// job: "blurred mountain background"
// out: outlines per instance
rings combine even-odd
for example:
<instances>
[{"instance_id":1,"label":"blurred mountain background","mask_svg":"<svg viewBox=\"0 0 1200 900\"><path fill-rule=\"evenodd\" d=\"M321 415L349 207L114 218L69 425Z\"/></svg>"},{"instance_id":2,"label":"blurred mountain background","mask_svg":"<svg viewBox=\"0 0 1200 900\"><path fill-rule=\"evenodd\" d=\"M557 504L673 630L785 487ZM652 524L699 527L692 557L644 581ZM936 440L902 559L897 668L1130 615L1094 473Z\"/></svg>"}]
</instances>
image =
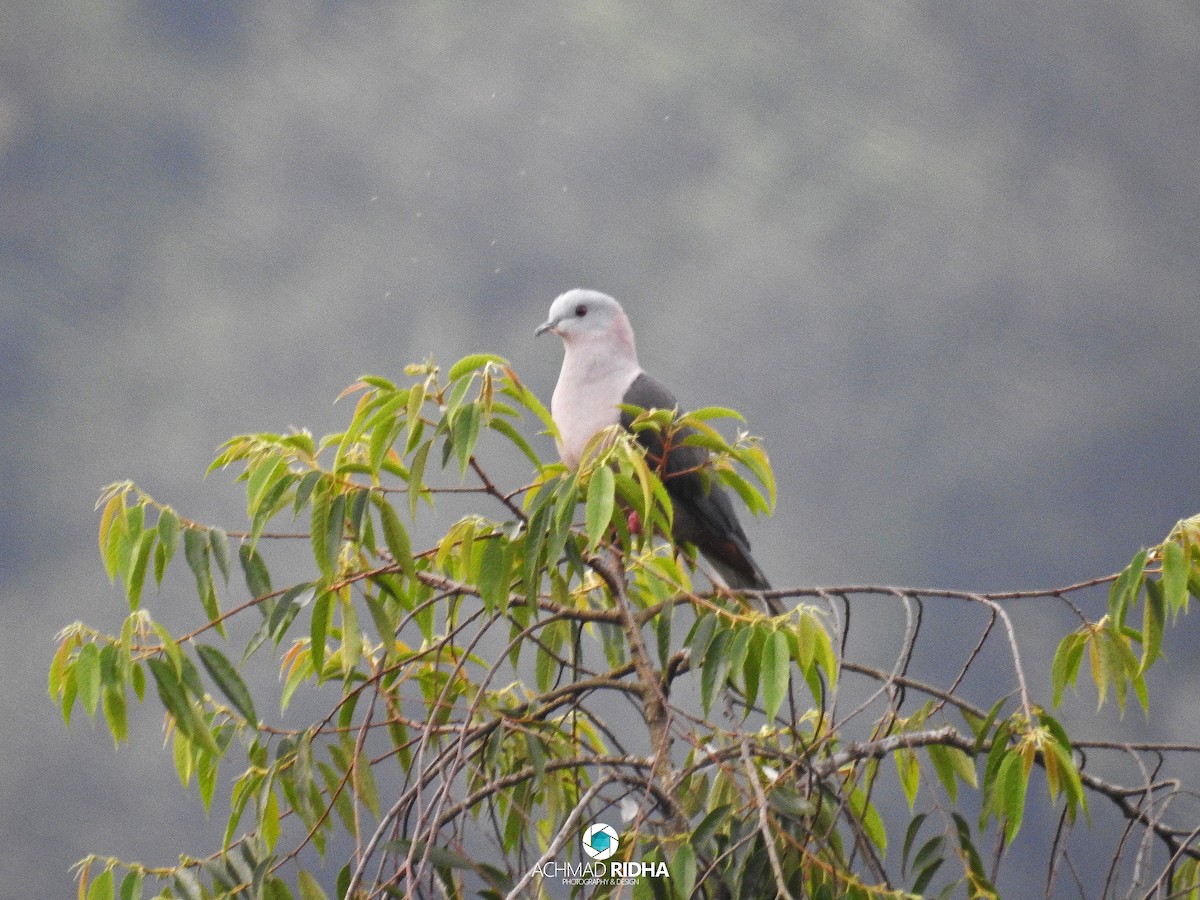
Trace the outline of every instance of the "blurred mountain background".
<instances>
[{"instance_id":1,"label":"blurred mountain background","mask_svg":"<svg viewBox=\"0 0 1200 900\"><path fill-rule=\"evenodd\" d=\"M365 371L400 378L407 362L499 351L547 401L561 360L557 341L531 337L555 294L580 284L617 295L633 319L643 363L689 406L736 406L771 452L781 490L775 518L747 523L758 559L777 586L875 582L994 590L1056 586L1114 571L1200 506L1197 472L1200 323L1200 8L1190 2L939 4L853 0L837 3L233 2L229 0L0 1L0 560L0 717L0 897L68 897L70 864L92 850L166 863L219 842L223 816L205 820L176 781L155 713L134 713L131 745L112 754L107 733L78 712L68 732L44 692L54 632L75 619L116 629L126 608L98 561L93 503L102 484L128 477L190 518L239 527L245 508L229 475L201 477L218 444L234 433L301 426L331 432L350 414L331 400ZM1146 722L1139 711L1071 723L1077 737L1100 737L1117 727L1138 736L1196 742L1194 632L1150 680L1155 712L1190 701L1193 712ZM1020 606L1027 667L1044 675L1064 620L1059 609ZM902 610L862 611L854 649L890 661L904 629ZM964 633L950 606L928 611L917 663L935 667L940 642ZM198 609L185 579L145 601L157 618L185 622ZM1057 818L1028 818L1020 840L1047 842Z\"/></svg>"}]
</instances>

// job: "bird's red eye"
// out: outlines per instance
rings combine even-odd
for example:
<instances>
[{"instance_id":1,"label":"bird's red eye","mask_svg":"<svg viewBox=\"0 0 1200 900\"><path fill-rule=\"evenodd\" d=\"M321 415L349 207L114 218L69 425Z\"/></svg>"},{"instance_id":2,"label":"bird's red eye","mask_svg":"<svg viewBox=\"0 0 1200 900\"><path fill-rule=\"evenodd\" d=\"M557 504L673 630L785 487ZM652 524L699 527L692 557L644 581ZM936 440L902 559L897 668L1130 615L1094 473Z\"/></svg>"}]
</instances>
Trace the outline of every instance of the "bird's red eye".
<instances>
[{"instance_id":1,"label":"bird's red eye","mask_svg":"<svg viewBox=\"0 0 1200 900\"><path fill-rule=\"evenodd\" d=\"M588 307L583 304L579 304L575 309L575 315L578 317L585 317L588 311Z\"/></svg>"}]
</instances>

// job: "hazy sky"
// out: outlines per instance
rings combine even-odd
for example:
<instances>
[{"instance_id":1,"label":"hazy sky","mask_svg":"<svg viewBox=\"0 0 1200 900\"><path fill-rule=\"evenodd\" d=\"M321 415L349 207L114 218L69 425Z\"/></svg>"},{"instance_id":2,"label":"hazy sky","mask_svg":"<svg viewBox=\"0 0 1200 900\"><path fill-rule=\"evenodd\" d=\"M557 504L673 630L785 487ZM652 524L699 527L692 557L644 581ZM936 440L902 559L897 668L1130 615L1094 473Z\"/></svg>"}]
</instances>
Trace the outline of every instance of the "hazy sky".
<instances>
[{"instance_id":1,"label":"hazy sky","mask_svg":"<svg viewBox=\"0 0 1200 900\"><path fill-rule=\"evenodd\" d=\"M1058 585L1112 571L1200 507L1196 362L1200 336L1200 13L1193 2L977 4L951 11L920 2L619 4L456 3L8 2L0 5L0 454L4 690L0 736L0 837L7 851L0 897L66 896L69 864L92 849L169 861L204 824L173 780L154 714L135 720L133 746L114 755L101 728L63 729L43 691L54 631L78 618L112 629L124 605L97 562L92 505L102 484L127 476L193 518L238 526L243 507L229 477L200 478L217 445L232 433L301 426L334 431L349 409L330 406L339 390L365 371L399 377L406 361L499 351L545 399L557 376L560 348L531 334L555 294L579 284L616 294L634 320L643 364L689 405L734 405L766 440L781 486L777 516L747 524L757 557L776 585L878 582L997 589ZM193 597L181 589L147 601L163 618L194 615ZM1035 610L1026 617L1032 668L1054 647ZM948 607L932 617L952 637L958 628Z\"/></svg>"}]
</instances>

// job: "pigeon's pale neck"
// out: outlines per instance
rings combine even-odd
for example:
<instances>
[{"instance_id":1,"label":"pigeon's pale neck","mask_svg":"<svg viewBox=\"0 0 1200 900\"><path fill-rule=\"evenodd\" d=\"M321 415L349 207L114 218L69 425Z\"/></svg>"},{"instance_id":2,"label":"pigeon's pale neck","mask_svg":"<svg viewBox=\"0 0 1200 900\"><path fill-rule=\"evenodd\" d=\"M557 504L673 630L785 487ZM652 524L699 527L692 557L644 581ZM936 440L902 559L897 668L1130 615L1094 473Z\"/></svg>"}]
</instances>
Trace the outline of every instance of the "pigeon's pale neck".
<instances>
[{"instance_id":1,"label":"pigeon's pale neck","mask_svg":"<svg viewBox=\"0 0 1200 900\"><path fill-rule=\"evenodd\" d=\"M620 314L602 331L580 330L563 335L565 350L562 368L552 400L551 409L559 430L558 449L565 464L572 469L578 466L585 446L597 432L619 422L619 406L628 388L641 372L637 359L632 330L626 318Z\"/></svg>"}]
</instances>

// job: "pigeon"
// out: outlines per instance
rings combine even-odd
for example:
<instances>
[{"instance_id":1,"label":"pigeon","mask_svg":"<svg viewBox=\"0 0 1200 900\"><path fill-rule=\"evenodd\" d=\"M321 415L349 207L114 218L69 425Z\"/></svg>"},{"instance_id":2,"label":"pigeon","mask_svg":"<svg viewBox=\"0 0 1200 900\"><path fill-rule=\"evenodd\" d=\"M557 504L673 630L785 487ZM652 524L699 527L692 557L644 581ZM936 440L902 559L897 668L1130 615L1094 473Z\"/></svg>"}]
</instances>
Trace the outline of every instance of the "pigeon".
<instances>
[{"instance_id":1,"label":"pigeon","mask_svg":"<svg viewBox=\"0 0 1200 900\"><path fill-rule=\"evenodd\" d=\"M547 320L536 329L535 336L552 331L562 339L565 351L560 375L552 397L551 412L558 431L556 442L560 458L570 470L578 467L589 441L601 430L619 423L628 430L633 417L620 406L629 405L646 409L678 409L675 396L642 369L638 361L633 330L624 310L614 298L597 291L577 288L563 293L552 302ZM704 477L699 471L710 455L705 448L680 444L692 430L686 428L675 434L663 460L664 437L654 429L645 429L634 435L646 449L648 459L659 471L674 508L673 537L677 545L693 544L716 572L706 572L718 585L734 590L768 591L771 585L752 556L749 542L726 491L712 477ZM771 612L778 613L778 602L767 602Z\"/></svg>"}]
</instances>

